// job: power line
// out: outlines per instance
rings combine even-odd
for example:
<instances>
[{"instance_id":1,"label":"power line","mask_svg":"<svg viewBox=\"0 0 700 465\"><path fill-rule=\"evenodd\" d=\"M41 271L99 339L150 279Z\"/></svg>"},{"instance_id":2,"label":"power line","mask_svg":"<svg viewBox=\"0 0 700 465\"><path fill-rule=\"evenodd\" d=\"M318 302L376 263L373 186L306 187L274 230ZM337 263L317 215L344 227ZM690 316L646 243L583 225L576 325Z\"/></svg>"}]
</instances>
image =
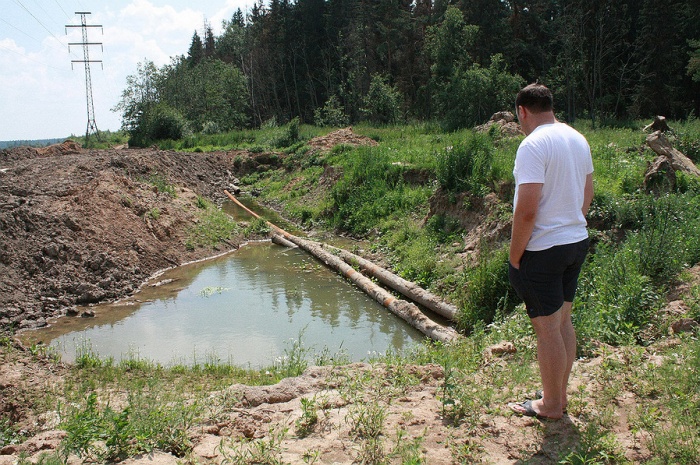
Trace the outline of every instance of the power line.
<instances>
[{"instance_id":1,"label":"power line","mask_svg":"<svg viewBox=\"0 0 700 465\"><path fill-rule=\"evenodd\" d=\"M66 46L66 45L62 43L60 39L53 34L31 11L29 11L25 5L20 2L20 0L15 0L16 3L20 6L30 15L53 37L58 41L61 45ZM70 48L68 47L69 52L70 52Z\"/></svg>"},{"instance_id":2,"label":"power line","mask_svg":"<svg viewBox=\"0 0 700 465\"><path fill-rule=\"evenodd\" d=\"M45 15L50 18L51 16L41 5L37 0L34 0L34 2Z\"/></svg>"},{"instance_id":3,"label":"power line","mask_svg":"<svg viewBox=\"0 0 700 465\"><path fill-rule=\"evenodd\" d=\"M66 18L70 20L70 16L68 14L63 8L58 1L59 0L54 0L55 2L64 14L66 17Z\"/></svg>"},{"instance_id":4,"label":"power line","mask_svg":"<svg viewBox=\"0 0 700 465\"><path fill-rule=\"evenodd\" d=\"M27 33L23 30L10 23L3 18L0 18L0 22L1 21L19 32L25 36L41 44L43 42ZM54 45L50 44L49 45L50 47L54 49L58 50ZM72 51L71 53L72 55L78 57Z\"/></svg>"},{"instance_id":5,"label":"power line","mask_svg":"<svg viewBox=\"0 0 700 465\"><path fill-rule=\"evenodd\" d=\"M42 62L23 54L15 50L13 50L2 45L0 45L0 49L1 48L9 52L14 53L28 60L33 61L42 65L48 68L64 72L68 71L65 69L57 68L55 67Z\"/></svg>"}]
</instances>

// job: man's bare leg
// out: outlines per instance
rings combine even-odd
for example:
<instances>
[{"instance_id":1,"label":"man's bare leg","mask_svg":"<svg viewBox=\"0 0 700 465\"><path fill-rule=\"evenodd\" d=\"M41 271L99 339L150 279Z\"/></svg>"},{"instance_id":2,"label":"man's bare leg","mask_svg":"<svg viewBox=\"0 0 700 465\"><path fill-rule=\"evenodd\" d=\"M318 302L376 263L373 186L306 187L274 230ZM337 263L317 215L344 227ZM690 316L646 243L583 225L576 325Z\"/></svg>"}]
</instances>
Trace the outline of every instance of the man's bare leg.
<instances>
[{"instance_id":1,"label":"man's bare leg","mask_svg":"<svg viewBox=\"0 0 700 465\"><path fill-rule=\"evenodd\" d=\"M565 409L568 403L567 392L568 383L573 364L576 358L577 350L577 342L575 330L571 320L572 306L572 302L565 302L562 307L561 312L561 332L565 345L567 357L567 365L562 380L562 392L561 396L563 409Z\"/></svg>"},{"instance_id":2,"label":"man's bare leg","mask_svg":"<svg viewBox=\"0 0 700 465\"><path fill-rule=\"evenodd\" d=\"M551 315L538 317L530 319L537 337L537 356L543 387L543 399L532 400L532 407L538 415L553 418L561 418L563 413L564 398L562 394L566 388L564 382L570 372L569 357L567 345L571 345L571 334L569 328L564 331L567 335L565 340L562 329L568 326L561 320L566 312L569 316L571 311L565 312L563 308Z\"/></svg>"}]
</instances>

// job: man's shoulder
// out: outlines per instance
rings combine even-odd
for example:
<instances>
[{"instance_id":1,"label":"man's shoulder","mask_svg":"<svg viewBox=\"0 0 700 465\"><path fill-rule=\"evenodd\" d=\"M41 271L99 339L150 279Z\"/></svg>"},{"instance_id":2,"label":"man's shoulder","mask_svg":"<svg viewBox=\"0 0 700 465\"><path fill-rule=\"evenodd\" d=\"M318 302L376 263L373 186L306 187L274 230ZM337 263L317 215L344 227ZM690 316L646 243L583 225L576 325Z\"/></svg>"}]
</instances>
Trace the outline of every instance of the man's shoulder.
<instances>
[{"instance_id":1,"label":"man's shoulder","mask_svg":"<svg viewBox=\"0 0 700 465\"><path fill-rule=\"evenodd\" d=\"M586 138L577 130L565 123L560 122L550 124L542 125L538 127L528 136L522 142L526 144L536 143L539 141L546 141L552 143L556 143L557 141L569 139L577 139L583 142L587 142Z\"/></svg>"}]
</instances>

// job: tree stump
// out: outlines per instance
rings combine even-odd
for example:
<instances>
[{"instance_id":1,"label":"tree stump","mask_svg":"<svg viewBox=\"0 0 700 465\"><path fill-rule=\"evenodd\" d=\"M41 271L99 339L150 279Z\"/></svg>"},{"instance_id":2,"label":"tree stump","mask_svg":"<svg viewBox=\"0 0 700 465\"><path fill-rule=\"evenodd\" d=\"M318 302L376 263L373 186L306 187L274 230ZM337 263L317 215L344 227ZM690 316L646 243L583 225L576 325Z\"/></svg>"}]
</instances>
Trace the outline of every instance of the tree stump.
<instances>
[{"instance_id":1,"label":"tree stump","mask_svg":"<svg viewBox=\"0 0 700 465\"><path fill-rule=\"evenodd\" d=\"M650 165L645 174L644 183L644 189L648 192L655 192L657 193L674 189L676 185L676 171L680 170L695 176L700 176L700 171L690 159L681 152L673 147L661 130L658 130L646 137L646 143L658 156Z\"/></svg>"},{"instance_id":2,"label":"tree stump","mask_svg":"<svg viewBox=\"0 0 700 465\"><path fill-rule=\"evenodd\" d=\"M657 115L654 119L654 121L648 125L643 128L645 132L650 130L654 131L658 131L665 132L671 130L667 123L666 118L662 116Z\"/></svg>"}]
</instances>

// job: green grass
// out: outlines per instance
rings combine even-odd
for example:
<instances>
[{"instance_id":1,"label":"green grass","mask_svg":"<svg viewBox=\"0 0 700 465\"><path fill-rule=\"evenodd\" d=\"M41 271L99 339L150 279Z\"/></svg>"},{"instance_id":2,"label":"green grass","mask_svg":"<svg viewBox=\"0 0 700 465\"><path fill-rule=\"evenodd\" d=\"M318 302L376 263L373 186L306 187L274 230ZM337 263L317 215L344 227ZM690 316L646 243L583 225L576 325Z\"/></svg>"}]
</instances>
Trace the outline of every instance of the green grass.
<instances>
[{"instance_id":1,"label":"green grass","mask_svg":"<svg viewBox=\"0 0 700 465\"><path fill-rule=\"evenodd\" d=\"M196 202L199 209L199 220L195 226L190 229L186 243L187 249L192 250L199 247L209 247L216 248L221 243L230 239L239 231L239 227L236 221L217 207L199 196Z\"/></svg>"}]
</instances>

